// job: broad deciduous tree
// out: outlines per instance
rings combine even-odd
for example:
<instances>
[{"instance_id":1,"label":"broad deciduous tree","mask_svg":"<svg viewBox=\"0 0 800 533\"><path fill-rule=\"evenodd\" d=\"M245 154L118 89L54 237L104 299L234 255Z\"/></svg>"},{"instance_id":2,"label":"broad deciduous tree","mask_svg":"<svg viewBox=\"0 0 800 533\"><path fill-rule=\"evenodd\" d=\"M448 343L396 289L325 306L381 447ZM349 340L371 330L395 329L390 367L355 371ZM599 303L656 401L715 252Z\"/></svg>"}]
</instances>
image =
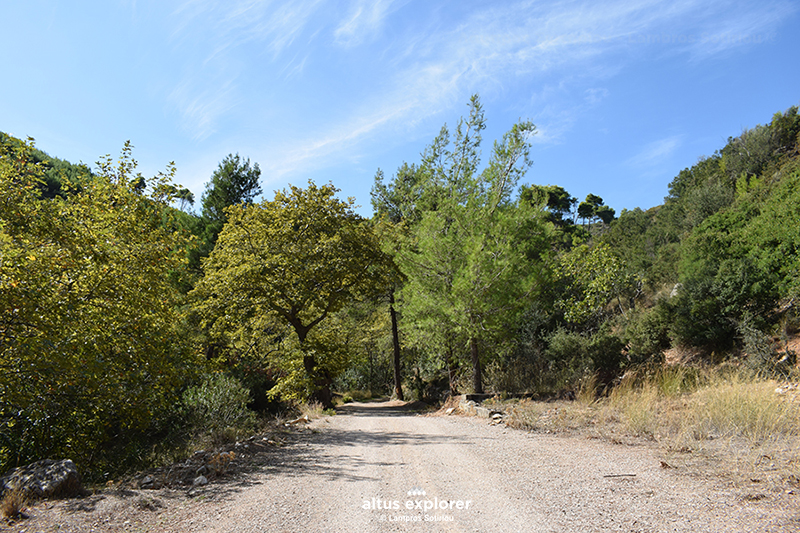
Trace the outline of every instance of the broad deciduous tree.
<instances>
[{"instance_id":1,"label":"broad deciduous tree","mask_svg":"<svg viewBox=\"0 0 800 533\"><path fill-rule=\"evenodd\" d=\"M353 200L343 201L334 197L337 190L331 185L318 186L311 182L305 190L291 185L289 190L276 192L274 199L254 205L239 204L226 209L228 221L220 234L217 246L204 265L206 275L194 292L207 321L214 322L218 331L233 331L246 323L263 325L267 317L275 324L289 327L291 335L286 332L277 335L283 345L281 365L286 372L279 386L286 393L312 397L326 404L331 402L330 384L341 366L342 354L336 349L335 330L321 327L330 316L361 295L376 290L384 278L384 256L369 223L353 211Z\"/></svg>"}]
</instances>

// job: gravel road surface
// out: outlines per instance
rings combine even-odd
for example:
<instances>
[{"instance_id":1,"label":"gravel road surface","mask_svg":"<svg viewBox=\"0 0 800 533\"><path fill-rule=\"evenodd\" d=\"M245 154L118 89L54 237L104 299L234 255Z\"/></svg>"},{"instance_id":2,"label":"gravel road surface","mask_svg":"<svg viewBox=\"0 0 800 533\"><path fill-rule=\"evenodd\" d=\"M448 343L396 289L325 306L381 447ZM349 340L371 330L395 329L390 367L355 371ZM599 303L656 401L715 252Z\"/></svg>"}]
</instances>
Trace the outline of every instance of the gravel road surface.
<instances>
[{"instance_id":1,"label":"gravel road surface","mask_svg":"<svg viewBox=\"0 0 800 533\"><path fill-rule=\"evenodd\" d=\"M784 509L744 500L709 481L696 480L682 472L663 468L655 451L642 446L620 446L594 440L533 434L488 424L485 419L450 416L420 416L394 404L364 404L347 405L338 415L314 422L318 431L282 458L284 463L269 467L227 500L191 507L182 519L170 525L169 531L257 532L267 531L372 532L395 531L489 532L579 532L602 531L649 532L800 531L800 515L796 497L786 496Z\"/></svg>"},{"instance_id":2,"label":"gravel road surface","mask_svg":"<svg viewBox=\"0 0 800 533\"><path fill-rule=\"evenodd\" d=\"M301 437L265 457L261 465L234 479L215 481L201 493L134 491L123 497L107 495L79 504L51 504L50 508L35 507L31 520L19 522L16 531L51 531L282 532L373 532L398 531L475 532L800 532L800 497L788 494L751 502L716 478L701 479L677 468L664 468L655 447L617 445L593 439L527 433L473 417L421 415L396 402L351 404L339 410L339 414L314 421Z\"/></svg>"}]
</instances>

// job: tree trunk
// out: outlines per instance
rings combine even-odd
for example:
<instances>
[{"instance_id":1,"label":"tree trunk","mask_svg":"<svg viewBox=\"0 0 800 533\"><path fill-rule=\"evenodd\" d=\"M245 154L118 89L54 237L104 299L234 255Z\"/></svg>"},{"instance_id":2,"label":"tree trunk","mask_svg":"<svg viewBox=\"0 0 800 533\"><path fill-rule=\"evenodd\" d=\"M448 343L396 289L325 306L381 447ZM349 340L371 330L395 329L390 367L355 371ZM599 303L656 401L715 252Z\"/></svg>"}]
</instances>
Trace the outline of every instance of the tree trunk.
<instances>
[{"instance_id":1,"label":"tree trunk","mask_svg":"<svg viewBox=\"0 0 800 533\"><path fill-rule=\"evenodd\" d=\"M393 291L390 295L390 303L389 308L391 319L393 347L394 377L395 397L403 402L404 398L402 387L401 362L401 350L399 340L397 313L394 307L395 300Z\"/></svg>"},{"instance_id":2,"label":"tree trunk","mask_svg":"<svg viewBox=\"0 0 800 533\"><path fill-rule=\"evenodd\" d=\"M320 403L324 409L331 409L334 407L333 402L333 394L331 390L329 385L325 385L313 393L310 399Z\"/></svg>"},{"instance_id":3,"label":"tree trunk","mask_svg":"<svg viewBox=\"0 0 800 533\"><path fill-rule=\"evenodd\" d=\"M477 341L473 336L470 340L470 344L473 372L473 383L474 393L478 394L482 394L483 392L481 368L478 350Z\"/></svg>"},{"instance_id":4,"label":"tree trunk","mask_svg":"<svg viewBox=\"0 0 800 533\"><path fill-rule=\"evenodd\" d=\"M457 384L457 380L456 380L458 364L454 355L452 345L448 344L446 359L446 365L448 372L448 376L450 392L451 397L458 395Z\"/></svg>"},{"instance_id":5,"label":"tree trunk","mask_svg":"<svg viewBox=\"0 0 800 533\"><path fill-rule=\"evenodd\" d=\"M326 409L333 408L333 395L330 386L333 380L327 375L318 375L316 368L316 361L313 355L304 355L303 360L304 367L307 373L312 379L316 389L309 400L318 402Z\"/></svg>"}]
</instances>

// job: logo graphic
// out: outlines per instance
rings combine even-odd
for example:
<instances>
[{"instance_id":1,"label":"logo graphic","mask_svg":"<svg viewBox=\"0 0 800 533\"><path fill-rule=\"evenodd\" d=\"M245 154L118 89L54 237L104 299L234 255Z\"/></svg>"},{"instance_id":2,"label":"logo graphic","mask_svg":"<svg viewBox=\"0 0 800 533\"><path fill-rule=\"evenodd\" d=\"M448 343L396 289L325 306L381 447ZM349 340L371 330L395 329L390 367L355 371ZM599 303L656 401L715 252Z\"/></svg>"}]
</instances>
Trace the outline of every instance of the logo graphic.
<instances>
[{"instance_id":1,"label":"logo graphic","mask_svg":"<svg viewBox=\"0 0 800 533\"><path fill-rule=\"evenodd\" d=\"M387 499L380 497L373 497L369 500L363 500L362 509L374 511L378 510L391 512L404 511L408 514L382 514L377 519L382 522L454 522L454 516L447 514L428 514L444 511L468 511L473 503L473 500L454 499L441 499L437 496L426 498L427 492L418 485L405 492L408 499L404 501Z\"/></svg>"}]
</instances>

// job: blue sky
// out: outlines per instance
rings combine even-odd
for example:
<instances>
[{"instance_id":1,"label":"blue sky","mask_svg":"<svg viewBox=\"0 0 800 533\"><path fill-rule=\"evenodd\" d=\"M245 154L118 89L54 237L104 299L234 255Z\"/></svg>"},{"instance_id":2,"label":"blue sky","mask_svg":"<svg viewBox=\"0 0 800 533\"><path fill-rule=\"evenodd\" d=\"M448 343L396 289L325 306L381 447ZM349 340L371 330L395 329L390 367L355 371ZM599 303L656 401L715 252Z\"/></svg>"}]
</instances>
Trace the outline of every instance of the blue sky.
<instances>
[{"instance_id":1,"label":"blue sky","mask_svg":"<svg viewBox=\"0 0 800 533\"><path fill-rule=\"evenodd\" d=\"M662 204L669 182L682 169L722 147L728 137L771 119L774 113L800 103L800 30L800 4L787 0L735 1L682 0L654 1L323 0L267 1L149 0L55 1L4 2L0 10L0 40L4 53L0 89L0 130L19 137L32 136L43 151L74 162L94 163L102 154L118 154L125 140L131 140L143 174L151 176L175 160L178 180L199 198L212 172L228 153L238 153L260 164L265 195L292 184L333 182L345 196L354 196L364 215L371 213L369 192L378 167L390 177L403 161L413 162L445 123L454 127L474 92L480 95L489 125L484 135L484 161L493 143L519 119L530 119L538 126L526 183L559 184L581 200L591 191L617 210Z\"/></svg>"}]
</instances>

